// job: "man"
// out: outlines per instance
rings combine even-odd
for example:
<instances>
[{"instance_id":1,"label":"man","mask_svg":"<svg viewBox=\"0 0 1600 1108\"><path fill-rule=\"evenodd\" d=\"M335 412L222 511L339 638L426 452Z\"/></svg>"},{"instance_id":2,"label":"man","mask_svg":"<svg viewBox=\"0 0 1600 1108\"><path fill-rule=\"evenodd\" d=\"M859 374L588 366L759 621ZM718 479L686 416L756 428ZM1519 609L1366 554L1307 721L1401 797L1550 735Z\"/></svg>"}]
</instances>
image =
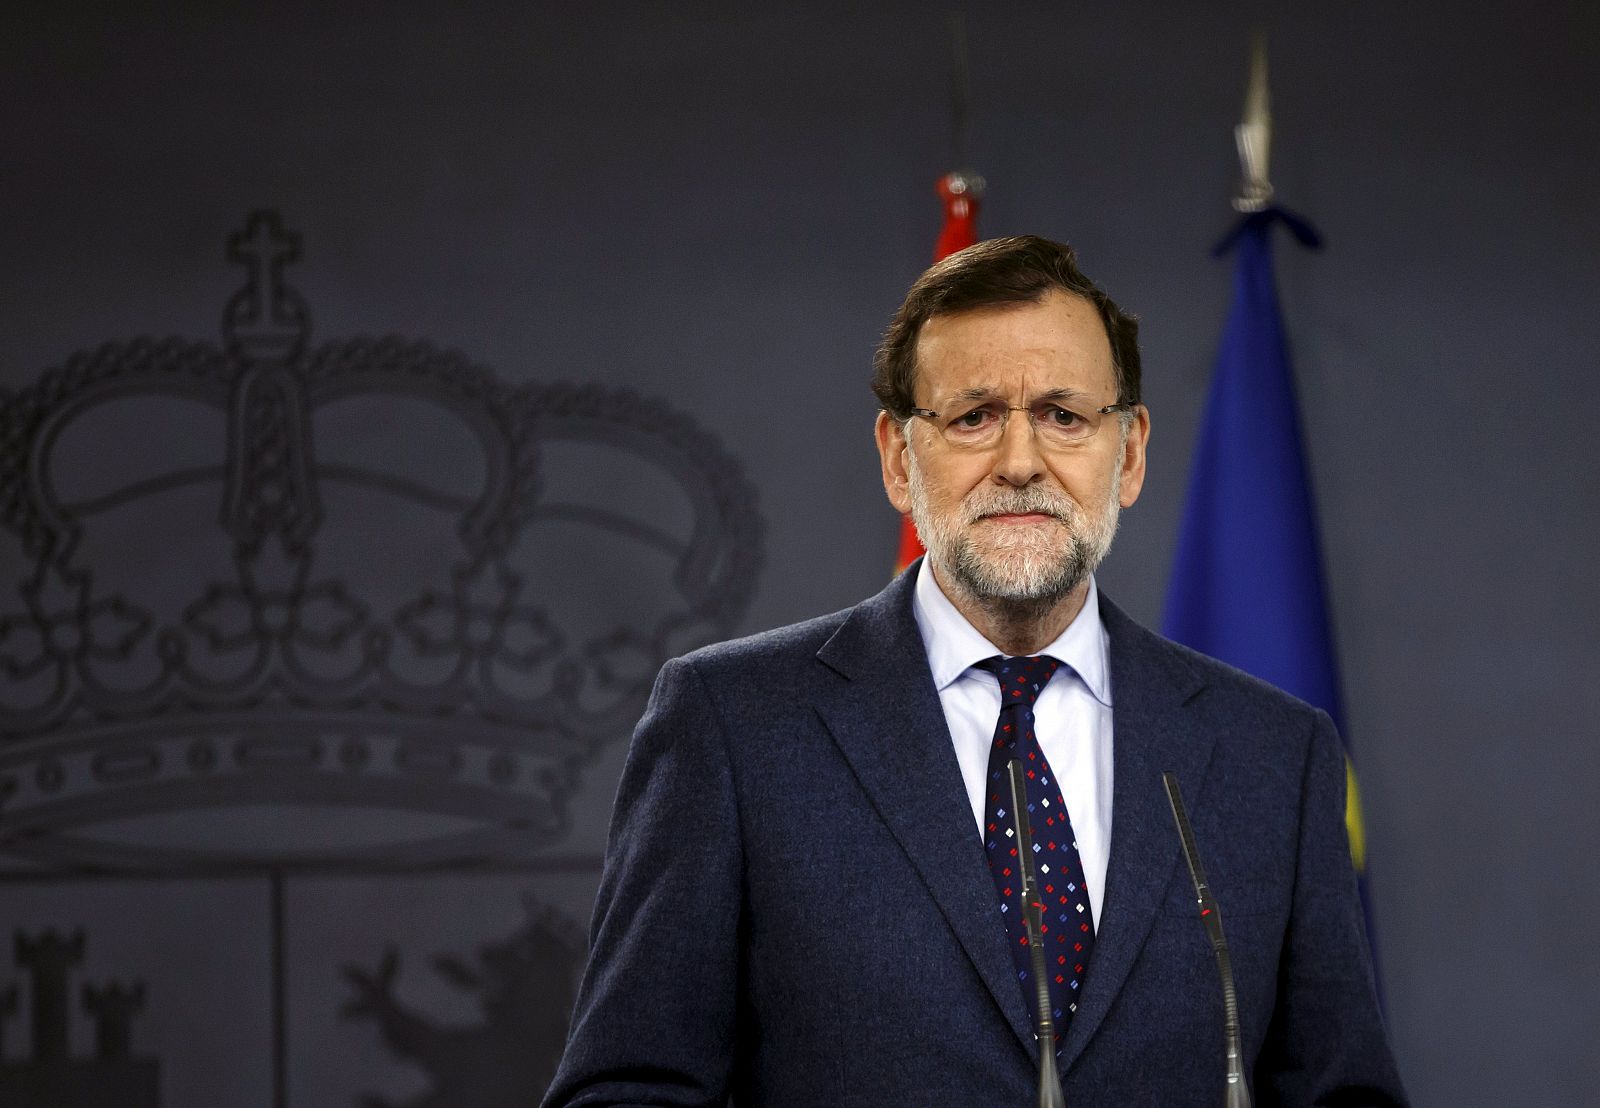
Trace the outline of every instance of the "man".
<instances>
[{"instance_id":1,"label":"man","mask_svg":"<svg viewBox=\"0 0 1600 1108\"><path fill-rule=\"evenodd\" d=\"M1099 594L1092 574L1144 480L1150 417L1141 403L1136 324L1078 271L1071 248L1032 237L984 242L938 263L914 285L878 352L876 437L889 501L913 518L929 555L877 596L845 612L697 652L664 666L621 780L584 983L564 1060L546 1105L990 1106L1036 1102L1038 993L1017 912L1018 854L1004 766L1023 760L1046 921L1047 997L1058 1034L1054 1049L1068 1105L1213 1106L1222 1102L1225 1065L1220 988L1162 786L1162 771L1177 773L1230 939L1247 1067L1257 1105L1391 1105L1404 1103L1375 1002L1343 825L1343 758L1328 717L1266 685L1142 630Z\"/></svg>"}]
</instances>

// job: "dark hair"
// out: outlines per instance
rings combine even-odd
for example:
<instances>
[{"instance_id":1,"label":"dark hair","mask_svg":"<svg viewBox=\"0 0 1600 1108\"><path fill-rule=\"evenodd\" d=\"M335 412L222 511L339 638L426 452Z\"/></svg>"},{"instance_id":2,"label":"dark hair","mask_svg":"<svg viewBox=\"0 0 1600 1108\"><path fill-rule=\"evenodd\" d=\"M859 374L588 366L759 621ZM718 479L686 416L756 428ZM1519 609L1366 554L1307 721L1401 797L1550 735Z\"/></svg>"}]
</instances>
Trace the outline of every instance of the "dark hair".
<instances>
[{"instance_id":1,"label":"dark hair","mask_svg":"<svg viewBox=\"0 0 1600 1108\"><path fill-rule=\"evenodd\" d=\"M914 284L887 329L874 358L873 390L883 408L898 420L910 419L915 402L916 347L921 328L929 318L989 307L1039 301L1053 288L1082 297L1093 304L1107 328L1120 403L1141 403L1141 367L1137 336L1137 319L1121 310L1106 293L1080 272L1072 247L1033 235L987 240L953 254L928 269Z\"/></svg>"}]
</instances>

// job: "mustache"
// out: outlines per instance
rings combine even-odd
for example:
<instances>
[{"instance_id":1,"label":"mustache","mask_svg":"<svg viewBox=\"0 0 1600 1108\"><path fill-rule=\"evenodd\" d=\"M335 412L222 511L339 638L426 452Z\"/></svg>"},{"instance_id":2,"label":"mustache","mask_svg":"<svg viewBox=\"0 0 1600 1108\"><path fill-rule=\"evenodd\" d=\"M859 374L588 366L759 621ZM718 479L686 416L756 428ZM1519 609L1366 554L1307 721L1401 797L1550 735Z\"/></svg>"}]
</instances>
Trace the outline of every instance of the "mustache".
<instances>
[{"instance_id":1,"label":"mustache","mask_svg":"<svg viewBox=\"0 0 1600 1108\"><path fill-rule=\"evenodd\" d=\"M975 501L969 498L966 508L969 523L977 522L989 516L1005 514L1043 514L1068 523L1075 521L1078 514L1076 505L1067 497L1050 493L1036 486L1023 489L1003 490Z\"/></svg>"}]
</instances>

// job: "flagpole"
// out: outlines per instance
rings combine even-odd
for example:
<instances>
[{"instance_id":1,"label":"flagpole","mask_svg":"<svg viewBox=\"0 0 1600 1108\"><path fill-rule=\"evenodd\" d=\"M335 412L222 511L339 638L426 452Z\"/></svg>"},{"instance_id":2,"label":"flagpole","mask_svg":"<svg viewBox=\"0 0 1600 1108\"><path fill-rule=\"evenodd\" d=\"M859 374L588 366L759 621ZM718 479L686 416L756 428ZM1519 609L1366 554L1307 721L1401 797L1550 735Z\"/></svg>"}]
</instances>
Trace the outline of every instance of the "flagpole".
<instances>
[{"instance_id":1,"label":"flagpole","mask_svg":"<svg viewBox=\"0 0 1600 1108\"><path fill-rule=\"evenodd\" d=\"M1342 723L1341 697L1315 507L1285 329L1276 291L1271 233L1280 222L1304 247L1318 248L1322 239L1306 219L1276 204L1269 173L1272 132L1265 38L1254 36L1242 117L1233 130L1242 172L1233 207L1243 215L1213 253L1235 255L1234 298L1224 330L1193 459L1163 623L1167 636L1254 674L1327 711L1345 743L1347 779L1345 822L1371 945L1375 948L1366 875L1365 837L1359 794Z\"/></svg>"},{"instance_id":2,"label":"flagpole","mask_svg":"<svg viewBox=\"0 0 1600 1108\"><path fill-rule=\"evenodd\" d=\"M1233 203L1238 211L1249 213L1258 212L1267 208L1274 193L1269 177L1270 146L1272 134L1265 34L1259 30L1253 35L1248 86L1241 120L1234 128L1235 140L1241 165L1241 179L1239 192Z\"/></svg>"},{"instance_id":3,"label":"flagpole","mask_svg":"<svg viewBox=\"0 0 1600 1108\"><path fill-rule=\"evenodd\" d=\"M960 12L952 12L950 18L952 53L951 107L952 143L957 168L941 176L934 187L942 205L942 224L933 252L934 263L977 242L977 216L986 185L984 178L972 169L968 160L970 136L970 106L969 63L964 18ZM898 575L925 552L910 516L902 518L895 570Z\"/></svg>"}]
</instances>

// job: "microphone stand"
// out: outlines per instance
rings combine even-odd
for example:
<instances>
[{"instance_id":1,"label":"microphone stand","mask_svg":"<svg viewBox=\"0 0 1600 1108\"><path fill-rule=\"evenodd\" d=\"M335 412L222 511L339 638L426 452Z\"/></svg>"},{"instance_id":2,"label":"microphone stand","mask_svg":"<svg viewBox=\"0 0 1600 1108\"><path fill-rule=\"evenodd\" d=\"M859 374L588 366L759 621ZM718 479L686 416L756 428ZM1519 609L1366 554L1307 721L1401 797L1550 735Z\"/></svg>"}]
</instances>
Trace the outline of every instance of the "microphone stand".
<instances>
[{"instance_id":1,"label":"microphone stand","mask_svg":"<svg viewBox=\"0 0 1600 1108\"><path fill-rule=\"evenodd\" d=\"M1231 969L1231 962L1218 909L1202 869L1197 847L1175 774L1165 771L1163 780L1196 894L1200 915L1215 954L1221 979L1227 1059L1227 1075L1225 1108L1251 1108L1251 1101L1242 1063L1242 1050L1235 981Z\"/></svg>"},{"instance_id":2,"label":"microphone stand","mask_svg":"<svg viewBox=\"0 0 1600 1108\"><path fill-rule=\"evenodd\" d=\"M1026 805L1026 789L1021 761L1013 758L1008 765L1014 828L1016 832L1021 880L1021 902L1030 949L1036 993L1039 1075L1038 1108L1066 1108L1055 1059L1055 1032L1047 981L1041 922L1042 904L1037 893L1037 877Z\"/></svg>"}]
</instances>

